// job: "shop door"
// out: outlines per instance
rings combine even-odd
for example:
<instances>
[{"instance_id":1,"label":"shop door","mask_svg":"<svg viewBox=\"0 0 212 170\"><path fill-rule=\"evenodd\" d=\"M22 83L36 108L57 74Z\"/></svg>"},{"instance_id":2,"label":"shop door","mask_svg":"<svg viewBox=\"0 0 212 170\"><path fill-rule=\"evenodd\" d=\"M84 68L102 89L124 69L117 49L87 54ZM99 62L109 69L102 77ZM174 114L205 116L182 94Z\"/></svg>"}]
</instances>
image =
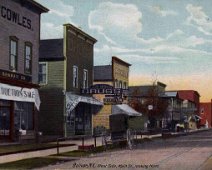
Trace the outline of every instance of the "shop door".
<instances>
[{"instance_id":1,"label":"shop door","mask_svg":"<svg viewBox=\"0 0 212 170\"><path fill-rule=\"evenodd\" d=\"M84 135L84 127L85 129L84 120L84 108L82 103L79 103L76 108L75 121L75 135Z\"/></svg>"},{"instance_id":2,"label":"shop door","mask_svg":"<svg viewBox=\"0 0 212 170\"><path fill-rule=\"evenodd\" d=\"M11 124L10 113L10 108L6 107L0 107L0 139L9 139L11 135L11 127L10 122Z\"/></svg>"}]
</instances>

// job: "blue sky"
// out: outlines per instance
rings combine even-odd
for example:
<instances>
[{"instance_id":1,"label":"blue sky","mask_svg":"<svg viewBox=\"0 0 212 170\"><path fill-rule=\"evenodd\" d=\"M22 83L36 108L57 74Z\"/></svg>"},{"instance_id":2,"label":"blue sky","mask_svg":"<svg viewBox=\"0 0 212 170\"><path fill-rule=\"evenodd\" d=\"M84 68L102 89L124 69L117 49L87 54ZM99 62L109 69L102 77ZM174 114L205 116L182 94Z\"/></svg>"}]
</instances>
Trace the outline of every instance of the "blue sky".
<instances>
[{"instance_id":1,"label":"blue sky","mask_svg":"<svg viewBox=\"0 0 212 170\"><path fill-rule=\"evenodd\" d=\"M193 89L199 91L202 97L208 100L212 97L212 90L206 90L208 86L212 81L209 77L212 73L212 12L211 8L212 4L212 0L117 0L112 0L108 1L98 0L36 0L40 3L50 9L50 13L42 15L41 38L45 39L50 38L62 38L62 25L65 23L71 23L80 28L98 40L95 46L94 53L95 65L105 65L110 64L111 56L116 56L132 64L130 74L130 80L132 85L147 84L156 76L158 80L162 81L167 84L167 89Z\"/></svg>"}]
</instances>

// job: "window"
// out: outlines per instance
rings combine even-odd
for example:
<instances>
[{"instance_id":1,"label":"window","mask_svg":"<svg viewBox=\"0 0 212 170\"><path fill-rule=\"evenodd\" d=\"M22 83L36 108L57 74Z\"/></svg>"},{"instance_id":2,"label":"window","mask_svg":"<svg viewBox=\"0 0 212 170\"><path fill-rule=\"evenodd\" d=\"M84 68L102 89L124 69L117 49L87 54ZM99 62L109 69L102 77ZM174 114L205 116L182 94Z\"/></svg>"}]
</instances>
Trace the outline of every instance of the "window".
<instances>
[{"instance_id":1,"label":"window","mask_svg":"<svg viewBox=\"0 0 212 170\"><path fill-rule=\"evenodd\" d=\"M122 81L119 81L119 88L122 88Z\"/></svg>"},{"instance_id":2,"label":"window","mask_svg":"<svg viewBox=\"0 0 212 170\"><path fill-rule=\"evenodd\" d=\"M88 88L88 70L84 69L83 72L83 88Z\"/></svg>"},{"instance_id":3,"label":"window","mask_svg":"<svg viewBox=\"0 0 212 170\"><path fill-rule=\"evenodd\" d=\"M14 102L14 122L15 130L21 130L19 129L26 130L33 130L34 125L33 124L33 103L27 102Z\"/></svg>"},{"instance_id":4,"label":"window","mask_svg":"<svg viewBox=\"0 0 212 170\"><path fill-rule=\"evenodd\" d=\"M31 74L32 70L32 47L31 43L25 43L25 73L30 74Z\"/></svg>"},{"instance_id":5,"label":"window","mask_svg":"<svg viewBox=\"0 0 212 170\"><path fill-rule=\"evenodd\" d=\"M73 66L73 87L77 88L78 86L78 67L77 66Z\"/></svg>"},{"instance_id":6,"label":"window","mask_svg":"<svg viewBox=\"0 0 212 170\"><path fill-rule=\"evenodd\" d=\"M47 84L47 63L39 63L39 84Z\"/></svg>"},{"instance_id":7,"label":"window","mask_svg":"<svg viewBox=\"0 0 212 170\"><path fill-rule=\"evenodd\" d=\"M9 60L10 64L10 69L13 71L17 71L17 66L18 58L17 60L18 56L18 39L15 37L10 37L10 62Z\"/></svg>"}]
</instances>

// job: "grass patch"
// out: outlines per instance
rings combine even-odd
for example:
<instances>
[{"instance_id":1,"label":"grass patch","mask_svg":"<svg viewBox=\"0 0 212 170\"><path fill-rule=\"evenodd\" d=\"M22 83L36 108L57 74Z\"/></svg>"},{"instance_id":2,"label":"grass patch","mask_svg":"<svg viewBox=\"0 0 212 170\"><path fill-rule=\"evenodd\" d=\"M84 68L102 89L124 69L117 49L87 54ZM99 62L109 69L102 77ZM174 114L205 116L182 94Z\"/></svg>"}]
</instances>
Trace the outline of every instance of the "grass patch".
<instances>
[{"instance_id":1,"label":"grass patch","mask_svg":"<svg viewBox=\"0 0 212 170\"><path fill-rule=\"evenodd\" d=\"M4 146L0 146L0 156L3 155L5 155L15 153L25 152L30 151L34 151L38 150L54 148L57 147L56 143L42 143L38 144L22 144L12 145ZM60 147L65 146L72 146L69 144L60 144Z\"/></svg>"},{"instance_id":2,"label":"grass patch","mask_svg":"<svg viewBox=\"0 0 212 170\"><path fill-rule=\"evenodd\" d=\"M122 144L124 143L120 144L110 144L107 146L107 150L104 146L99 146L91 150L76 150L68 152L61 153L58 155L56 154L52 156L58 156L73 157L81 157L90 156L92 154L100 153L106 151L110 151L122 148L126 148L126 144Z\"/></svg>"},{"instance_id":3,"label":"grass patch","mask_svg":"<svg viewBox=\"0 0 212 170\"><path fill-rule=\"evenodd\" d=\"M66 161L68 160L57 159L59 158L45 157L42 157L38 158L33 158L21 160L8 163L6 163L0 164L0 169L13 169L17 170L30 169L44 167L49 165L53 165L59 163L61 163Z\"/></svg>"}]
</instances>

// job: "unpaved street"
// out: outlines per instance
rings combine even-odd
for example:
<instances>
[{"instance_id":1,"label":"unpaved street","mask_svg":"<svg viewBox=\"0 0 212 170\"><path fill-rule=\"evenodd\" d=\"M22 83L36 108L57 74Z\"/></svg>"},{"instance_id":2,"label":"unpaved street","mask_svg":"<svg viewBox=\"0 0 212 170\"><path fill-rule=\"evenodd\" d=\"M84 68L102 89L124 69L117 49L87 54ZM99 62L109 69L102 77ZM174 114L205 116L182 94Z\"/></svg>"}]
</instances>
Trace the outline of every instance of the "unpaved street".
<instances>
[{"instance_id":1,"label":"unpaved street","mask_svg":"<svg viewBox=\"0 0 212 170\"><path fill-rule=\"evenodd\" d=\"M147 141L143 143L138 145L132 150L127 149L110 152L106 152L88 157L87 158L83 158L62 164L43 168L44 169L95 169L93 168L105 170L110 169L168 169L166 170L174 169L178 170L201 169L212 169L212 167L208 166L209 159L212 154L212 130L209 131L201 132L186 136L177 137L169 139L155 139L151 141Z\"/></svg>"}]
</instances>

